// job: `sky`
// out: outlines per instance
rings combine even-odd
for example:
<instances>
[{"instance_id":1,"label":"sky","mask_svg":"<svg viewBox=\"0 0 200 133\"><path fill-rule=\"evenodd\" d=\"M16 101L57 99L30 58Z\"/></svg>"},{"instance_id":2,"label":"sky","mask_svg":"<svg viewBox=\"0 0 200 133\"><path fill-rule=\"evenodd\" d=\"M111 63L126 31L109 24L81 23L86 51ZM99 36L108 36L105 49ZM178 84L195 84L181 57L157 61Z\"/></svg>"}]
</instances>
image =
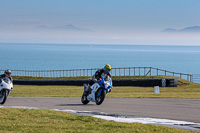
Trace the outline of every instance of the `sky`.
<instances>
[{"instance_id":1,"label":"sky","mask_svg":"<svg viewBox=\"0 0 200 133\"><path fill-rule=\"evenodd\" d=\"M164 34L160 32L167 28L181 29L186 27L195 26L200 26L200 0L56 0L0 0L0 43L46 43L81 44L111 44L160 45L200 45L200 34Z\"/></svg>"}]
</instances>

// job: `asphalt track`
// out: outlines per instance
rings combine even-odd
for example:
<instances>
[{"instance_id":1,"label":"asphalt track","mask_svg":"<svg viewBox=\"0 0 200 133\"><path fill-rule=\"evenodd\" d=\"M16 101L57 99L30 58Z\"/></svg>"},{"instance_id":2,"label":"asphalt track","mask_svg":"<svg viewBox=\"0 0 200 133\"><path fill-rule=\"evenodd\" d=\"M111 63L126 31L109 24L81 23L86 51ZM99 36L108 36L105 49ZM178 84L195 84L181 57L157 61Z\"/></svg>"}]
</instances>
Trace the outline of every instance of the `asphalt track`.
<instances>
[{"instance_id":1,"label":"asphalt track","mask_svg":"<svg viewBox=\"0 0 200 133\"><path fill-rule=\"evenodd\" d=\"M144 117L157 118L174 120L178 120L197 123L199 124L200 123L200 99L173 99L145 98L106 98L102 104L101 105L97 105L93 102L91 102L87 105L82 105L80 97L8 97L7 101L6 102L3 106L17 106L34 107L44 109L50 109L73 110L84 111L99 112L103 112L105 113L119 115L133 117ZM198 127L199 125L196 127L197 131L200 131L200 127Z\"/></svg>"}]
</instances>

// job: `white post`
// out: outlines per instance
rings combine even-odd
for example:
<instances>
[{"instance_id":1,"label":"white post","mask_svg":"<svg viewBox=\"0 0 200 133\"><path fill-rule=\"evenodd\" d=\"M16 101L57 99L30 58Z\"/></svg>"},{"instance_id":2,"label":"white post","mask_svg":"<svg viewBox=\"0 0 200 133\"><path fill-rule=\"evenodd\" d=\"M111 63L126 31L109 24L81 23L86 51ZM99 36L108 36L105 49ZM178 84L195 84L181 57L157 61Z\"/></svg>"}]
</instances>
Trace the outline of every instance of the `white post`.
<instances>
[{"instance_id":1,"label":"white post","mask_svg":"<svg viewBox=\"0 0 200 133\"><path fill-rule=\"evenodd\" d=\"M159 86L154 86L154 93L160 93L159 88Z\"/></svg>"}]
</instances>

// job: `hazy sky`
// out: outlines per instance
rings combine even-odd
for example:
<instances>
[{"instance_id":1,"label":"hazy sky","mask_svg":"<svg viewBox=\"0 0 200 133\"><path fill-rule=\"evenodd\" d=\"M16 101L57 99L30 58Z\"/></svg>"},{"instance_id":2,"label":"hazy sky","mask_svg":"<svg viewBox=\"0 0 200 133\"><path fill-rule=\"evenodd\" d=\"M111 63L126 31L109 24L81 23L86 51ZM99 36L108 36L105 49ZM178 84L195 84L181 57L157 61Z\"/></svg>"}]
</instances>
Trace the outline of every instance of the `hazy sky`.
<instances>
[{"instance_id":1,"label":"hazy sky","mask_svg":"<svg viewBox=\"0 0 200 133\"><path fill-rule=\"evenodd\" d=\"M73 43L110 44L150 44L189 45L200 45L200 35L164 35L160 33L163 29L170 28L180 29L191 26L200 26L200 0L56 0L0 0L0 42L16 42L49 43L64 43L68 44ZM52 30L39 30L37 27L42 25L48 27L53 27L69 25L90 30L91 31L69 31L50 29Z\"/></svg>"}]
</instances>

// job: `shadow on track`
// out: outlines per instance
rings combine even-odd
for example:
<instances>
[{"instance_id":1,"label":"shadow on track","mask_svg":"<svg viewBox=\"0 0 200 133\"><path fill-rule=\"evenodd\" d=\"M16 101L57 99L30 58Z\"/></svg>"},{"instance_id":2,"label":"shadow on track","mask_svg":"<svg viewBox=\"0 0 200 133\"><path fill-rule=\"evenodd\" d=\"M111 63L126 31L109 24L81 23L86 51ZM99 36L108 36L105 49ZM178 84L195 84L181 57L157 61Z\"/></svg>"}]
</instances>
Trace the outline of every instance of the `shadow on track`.
<instances>
[{"instance_id":1,"label":"shadow on track","mask_svg":"<svg viewBox=\"0 0 200 133\"><path fill-rule=\"evenodd\" d=\"M80 104L59 104L54 106L94 106L94 104L86 104L88 105Z\"/></svg>"}]
</instances>

